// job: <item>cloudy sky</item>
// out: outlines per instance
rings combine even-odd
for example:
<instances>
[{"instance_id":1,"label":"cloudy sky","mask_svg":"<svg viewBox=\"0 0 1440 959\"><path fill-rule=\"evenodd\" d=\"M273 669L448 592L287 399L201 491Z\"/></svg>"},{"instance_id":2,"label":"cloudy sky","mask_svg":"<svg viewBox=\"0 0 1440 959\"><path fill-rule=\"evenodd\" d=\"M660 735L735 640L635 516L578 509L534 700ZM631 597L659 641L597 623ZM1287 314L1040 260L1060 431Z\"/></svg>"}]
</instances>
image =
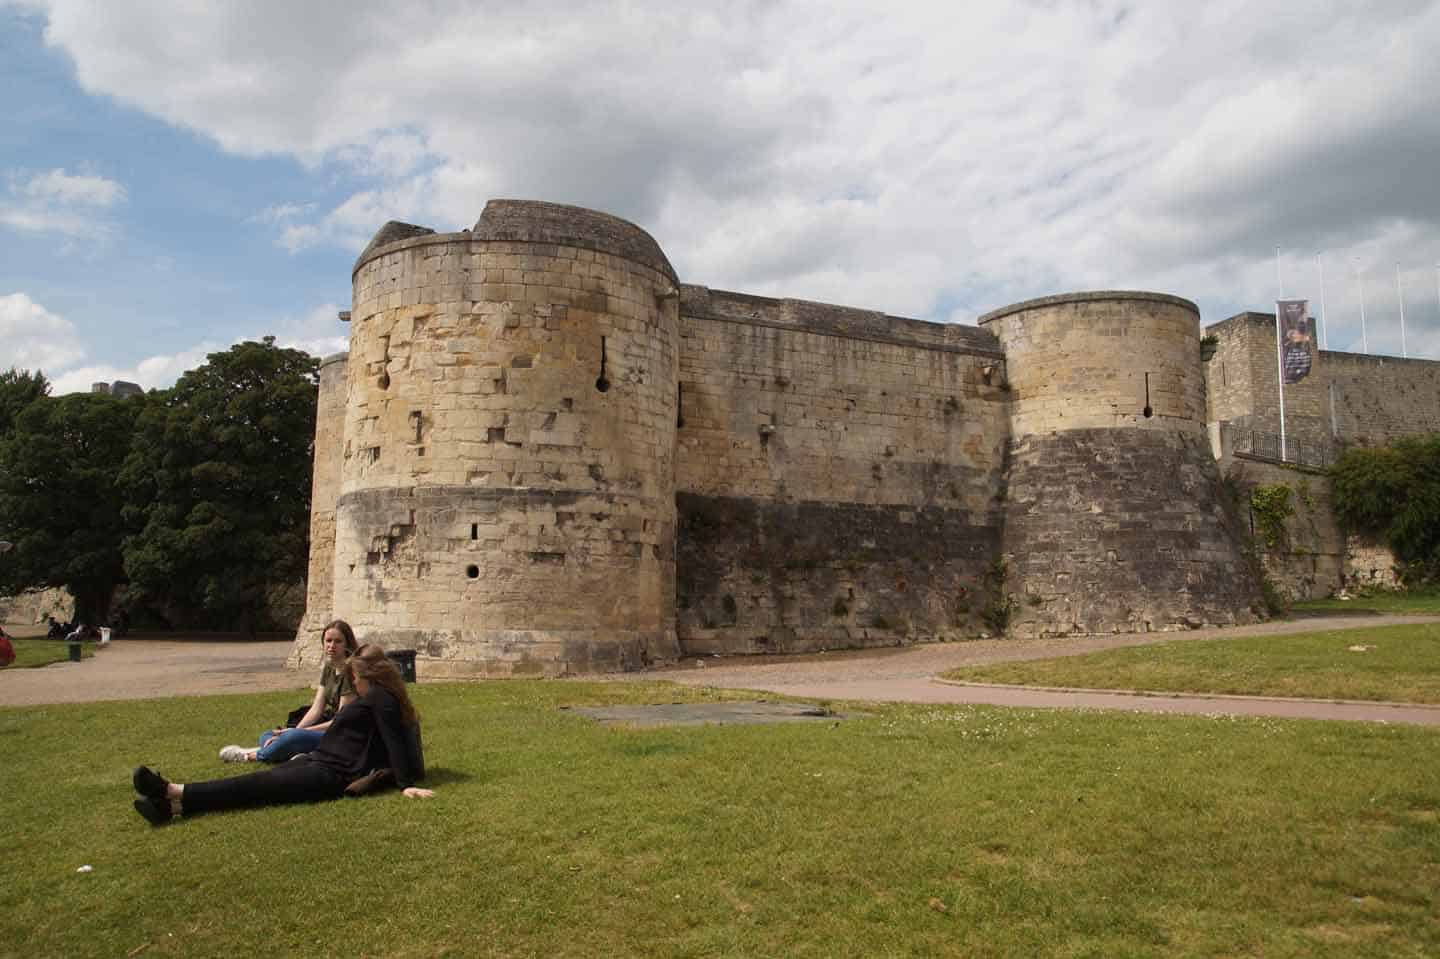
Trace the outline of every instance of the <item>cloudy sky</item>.
<instances>
[{"instance_id":1,"label":"cloudy sky","mask_svg":"<svg viewBox=\"0 0 1440 959\"><path fill-rule=\"evenodd\" d=\"M957 323L1019 299L1083 289L1151 289L1197 300L1206 324L1245 309L1270 310L1277 292L1320 300L1323 267L1328 347L1361 350L1360 291L1364 283L1370 352L1400 354L1398 262L1411 356L1440 357L1440 1L978 2L633 2L433 0L0 0L0 367L43 368L62 392L121 377L158 388L235 340L268 334L321 355L343 348L351 262L376 229L391 217L450 231L473 224L488 197L579 203L633 220L655 235L684 280L714 287L835 302Z\"/></svg>"}]
</instances>

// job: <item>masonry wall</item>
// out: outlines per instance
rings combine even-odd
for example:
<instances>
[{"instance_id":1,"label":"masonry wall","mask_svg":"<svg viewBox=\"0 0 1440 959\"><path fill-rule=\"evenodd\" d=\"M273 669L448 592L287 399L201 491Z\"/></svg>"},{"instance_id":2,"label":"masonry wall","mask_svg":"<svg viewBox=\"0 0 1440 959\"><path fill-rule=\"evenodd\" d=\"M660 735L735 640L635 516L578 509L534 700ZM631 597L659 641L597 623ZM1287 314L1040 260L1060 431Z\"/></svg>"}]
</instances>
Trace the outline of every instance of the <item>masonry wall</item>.
<instances>
[{"instance_id":1,"label":"masonry wall","mask_svg":"<svg viewBox=\"0 0 1440 959\"><path fill-rule=\"evenodd\" d=\"M677 629L686 653L775 652L877 645L975 634L986 570L998 552L1007 400L1001 386L1004 365L993 337L977 328L928 324L858 310L685 287L682 304L681 401L677 459L678 551Z\"/></svg>"},{"instance_id":2,"label":"masonry wall","mask_svg":"<svg viewBox=\"0 0 1440 959\"><path fill-rule=\"evenodd\" d=\"M1346 538L1334 520L1329 478L1323 470L1275 462L1242 454L1228 458L1223 470L1236 491L1242 515L1267 575L1280 592L1293 600L1325 598L1346 585L1348 554ZM1258 524L1249 505L1251 492L1258 486L1273 486L1280 484L1289 487L1293 514L1285 521L1283 530L1274 542L1269 542L1263 524Z\"/></svg>"},{"instance_id":3,"label":"masonry wall","mask_svg":"<svg viewBox=\"0 0 1440 959\"><path fill-rule=\"evenodd\" d=\"M1326 448L1345 444L1380 445L1403 436L1440 431L1440 362L1320 350L1310 375L1299 383L1284 386L1287 440ZM1220 338L1220 353L1204 369L1212 400L1211 418L1240 428L1279 434L1279 397L1274 314L1251 313L1234 316L1206 329ZM1226 385L1238 375L1239 389Z\"/></svg>"},{"instance_id":4,"label":"masonry wall","mask_svg":"<svg viewBox=\"0 0 1440 959\"><path fill-rule=\"evenodd\" d=\"M1121 292L1074 294L1029 301L983 316L980 325L994 331L1006 350L1013 407L1003 550L1013 633L1023 635L1162 630L1251 621L1259 607L1258 581L1243 555L1241 530L1227 509L1205 427L1206 397L1199 361L1198 311L1189 301L1158 294Z\"/></svg>"},{"instance_id":5,"label":"masonry wall","mask_svg":"<svg viewBox=\"0 0 1440 959\"><path fill-rule=\"evenodd\" d=\"M312 474L309 563L307 572L305 606L289 661L292 667L320 667L324 658L320 638L324 625L336 617L333 610L335 545L335 511L340 488L347 389L347 353L325 357L320 364Z\"/></svg>"},{"instance_id":6,"label":"masonry wall","mask_svg":"<svg viewBox=\"0 0 1440 959\"><path fill-rule=\"evenodd\" d=\"M646 233L616 217L550 204L493 201L470 232L444 235L393 223L382 230L356 266L341 488L337 507L334 603L369 641L418 649L427 676L542 674L629 668L678 655L674 632L674 448L679 296L672 268Z\"/></svg>"}]
</instances>

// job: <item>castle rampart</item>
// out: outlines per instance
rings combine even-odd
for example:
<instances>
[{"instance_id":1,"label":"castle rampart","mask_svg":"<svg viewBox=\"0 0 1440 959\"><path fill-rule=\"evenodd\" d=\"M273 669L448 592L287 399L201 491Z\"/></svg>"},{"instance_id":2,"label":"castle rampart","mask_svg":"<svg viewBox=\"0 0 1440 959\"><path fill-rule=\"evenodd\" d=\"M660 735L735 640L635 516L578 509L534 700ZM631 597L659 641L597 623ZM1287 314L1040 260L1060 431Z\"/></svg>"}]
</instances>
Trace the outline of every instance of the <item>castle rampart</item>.
<instances>
[{"instance_id":1,"label":"castle rampart","mask_svg":"<svg viewBox=\"0 0 1440 959\"><path fill-rule=\"evenodd\" d=\"M1005 349L1013 395L1003 549L1014 631L1024 635L1153 630L1250 621L1261 597L1242 555L1242 535L1225 511L1205 428L1205 388L1199 361L1199 315L1193 302L1161 294L1110 292L1058 296L1028 301L980 317L981 326L993 330Z\"/></svg>"},{"instance_id":2,"label":"castle rampart","mask_svg":"<svg viewBox=\"0 0 1440 959\"><path fill-rule=\"evenodd\" d=\"M896 643L910 637L956 637L975 633L984 573L998 546L1007 400L998 343L983 330L918 323L857 310L686 287L682 301L681 426L678 431L677 486L680 520L677 605L680 640L687 653L789 651Z\"/></svg>"},{"instance_id":3,"label":"castle rampart","mask_svg":"<svg viewBox=\"0 0 1440 959\"><path fill-rule=\"evenodd\" d=\"M347 371L348 353L327 356L320 363L312 476L310 539L311 546L306 582L306 611L299 628L299 636L316 638L317 642L297 642L288 663L292 666L317 666L322 662L323 652L318 641L322 629L330 618L334 589L335 506L339 495L343 455L343 432L348 394Z\"/></svg>"},{"instance_id":4,"label":"castle rampart","mask_svg":"<svg viewBox=\"0 0 1440 959\"><path fill-rule=\"evenodd\" d=\"M387 228L397 241L372 245L356 264L342 478L336 511L334 599L361 634L388 645L414 647L429 660L428 675L515 674L632 667L678 655L674 629L674 449L679 288L667 260L644 231L612 216L552 205L492 202L472 231L452 235Z\"/></svg>"},{"instance_id":5,"label":"castle rampart","mask_svg":"<svg viewBox=\"0 0 1440 959\"><path fill-rule=\"evenodd\" d=\"M397 222L382 228L356 264L332 548L317 517L313 564L334 548L329 603L317 576L307 629L338 613L370 640L418 649L427 676L544 674L628 668L688 653L794 651L965 637L993 630L996 609L1011 603L1022 634L1174 628L1249 619L1258 591L1223 509L1207 440L1196 309L1188 301L1153 293L1078 294L1019 304L986 316L979 327L929 323L864 310L680 285L665 255L643 229L604 214L551 204L492 201L473 230L449 235Z\"/></svg>"}]
</instances>

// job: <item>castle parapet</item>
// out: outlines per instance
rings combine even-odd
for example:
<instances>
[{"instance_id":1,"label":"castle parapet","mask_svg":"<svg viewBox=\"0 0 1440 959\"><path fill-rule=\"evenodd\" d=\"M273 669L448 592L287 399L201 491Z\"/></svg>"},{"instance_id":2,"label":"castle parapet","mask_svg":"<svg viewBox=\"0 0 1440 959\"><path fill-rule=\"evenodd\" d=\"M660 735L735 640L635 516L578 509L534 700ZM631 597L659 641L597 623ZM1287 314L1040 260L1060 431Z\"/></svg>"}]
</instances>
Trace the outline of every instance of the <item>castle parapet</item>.
<instances>
[{"instance_id":1,"label":"castle parapet","mask_svg":"<svg viewBox=\"0 0 1440 959\"><path fill-rule=\"evenodd\" d=\"M472 231L446 234L388 227L392 242L372 244L355 266L348 404L335 536L335 609L369 639L419 650L427 676L545 674L633 667L677 656L674 622L674 443L678 349L678 291L673 269L652 238L633 224L604 214L548 203L492 201Z\"/></svg>"},{"instance_id":2,"label":"castle parapet","mask_svg":"<svg viewBox=\"0 0 1440 959\"><path fill-rule=\"evenodd\" d=\"M1192 302L1163 294L1124 291L1069 294L1027 301L984 315L979 324L994 331L1005 349L1012 398L1010 455L1003 548L1017 634L1027 635L1165 630L1250 621L1259 605L1258 584L1243 555L1241 534L1224 508L1218 470L1209 449L1205 423L1205 387L1199 357L1199 313Z\"/></svg>"}]
</instances>

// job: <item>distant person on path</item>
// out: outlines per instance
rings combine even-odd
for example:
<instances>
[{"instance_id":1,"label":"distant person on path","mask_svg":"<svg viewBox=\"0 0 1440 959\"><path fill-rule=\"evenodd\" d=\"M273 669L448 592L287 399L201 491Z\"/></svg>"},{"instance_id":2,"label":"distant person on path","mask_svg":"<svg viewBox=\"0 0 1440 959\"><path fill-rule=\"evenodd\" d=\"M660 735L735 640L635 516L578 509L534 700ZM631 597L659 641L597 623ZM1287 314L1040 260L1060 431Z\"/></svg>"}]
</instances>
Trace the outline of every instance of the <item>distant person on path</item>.
<instances>
[{"instance_id":1,"label":"distant person on path","mask_svg":"<svg viewBox=\"0 0 1440 959\"><path fill-rule=\"evenodd\" d=\"M155 827L170 821L177 813L186 815L246 807L320 801L369 791L377 779L399 785L407 798L433 798L433 791L415 785L425 774L418 718L398 668L378 645L365 644L343 666L352 678L359 697L342 708L327 728L319 744L304 757L272 768L230 778L190 784L174 783L144 765L134 769L132 784L141 797L133 802L135 810Z\"/></svg>"},{"instance_id":2,"label":"distant person on path","mask_svg":"<svg viewBox=\"0 0 1440 959\"><path fill-rule=\"evenodd\" d=\"M228 762L284 762L317 747L334 717L347 705L355 700L356 692L345 666L347 659L356 653L358 646L353 630L347 622L338 619L327 624L322 633L322 643L326 659L312 704L293 727L277 727L260 734L258 747L248 749L238 745L227 745L220 750L219 759Z\"/></svg>"}]
</instances>

